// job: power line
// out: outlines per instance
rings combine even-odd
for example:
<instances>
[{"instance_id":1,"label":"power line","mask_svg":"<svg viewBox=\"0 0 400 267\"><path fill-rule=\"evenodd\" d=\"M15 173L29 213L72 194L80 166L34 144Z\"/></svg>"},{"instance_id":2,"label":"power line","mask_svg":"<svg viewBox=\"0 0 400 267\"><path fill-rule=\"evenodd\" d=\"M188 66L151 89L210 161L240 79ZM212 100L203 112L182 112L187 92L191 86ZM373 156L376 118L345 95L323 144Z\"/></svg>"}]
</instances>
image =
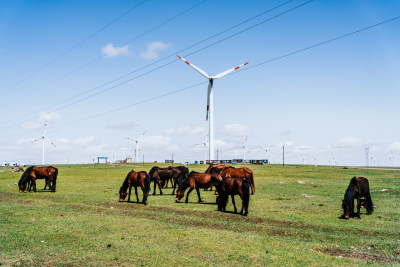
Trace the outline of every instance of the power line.
<instances>
[{"instance_id":1,"label":"power line","mask_svg":"<svg viewBox=\"0 0 400 267\"><path fill-rule=\"evenodd\" d=\"M224 33L240 26L261 16L266 14L287 4L294 0L290 0L278 5L252 17L241 22L237 24L200 41L185 48L175 52L161 59L142 67L121 76L74 96L60 102L54 104L45 108L46 109L59 105L84 95L129 76L135 73L145 69L162 61L177 54L187 50L202 43L220 35ZM171 64L178 60L176 59L161 66L134 77L118 84L88 96L84 98L58 108L57 110L68 107L108 91L124 84L138 78ZM311 0L279 14L247 28L249 30L266 22L276 18L287 13L314 0ZM246 29L231 35L221 40L217 41L212 44L197 50L185 56L192 55L212 46L222 42L237 35L246 31ZM187 10L187 11L204 2L204 0L198 4ZM85 66L92 63L92 62L86 64ZM32 112L28 114L29 116Z\"/></svg>"},{"instance_id":2,"label":"power line","mask_svg":"<svg viewBox=\"0 0 400 267\"><path fill-rule=\"evenodd\" d=\"M122 46L129 44L135 40L136 40L157 29L165 25L175 19L181 16L202 4L208 0L202 0L189 8L179 13L159 24L140 34L126 42L121 45ZM102 55L82 65L63 75L41 87L32 92L31 93L31 94L36 93L41 90L49 86L54 84L80 70L85 68L90 65L106 57ZM30 94L25 94L28 95ZM78 95L79 96L82 94Z\"/></svg>"},{"instance_id":3,"label":"power line","mask_svg":"<svg viewBox=\"0 0 400 267\"><path fill-rule=\"evenodd\" d=\"M80 46L84 43L92 38L125 16L137 8L141 5L148 0L143 0L140 2L126 11L108 23L106 24L96 31L80 41L67 50L48 62L40 67L35 71L28 75L24 78L10 87L8 90L3 90L2 93L8 91L32 77L41 71L54 63Z\"/></svg>"},{"instance_id":4,"label":"power line","mask_svg":"<svg viewBox=\"0 0 400 267\"><path fill-rule=\"evenodd\" d=\"M235 33L229 36L215 42L199 49L195 51L183 56L186 57L195 54L217 44L218 44L231 38L247 31L263 24L290 12L307 4L314 0L310 0L297 6L287 10L281 13L249 27L245 29ZM91 98L111 90L122 85L151 73L155 71L165 67L179 60L177 59L169 62L146 72L124 81L120 83L93 94L64 106L52 111L57 111L70 106ZM126 74L122 76L106 83L109 84L119 80L127 76ZM145 68L150 65L148 65L139 69L129 73L129 75ZM103 85L98 86L90 91L97 89L104 86L105 84L101 84ZM274 8L269 10L276 9ZM85 94L81 93L80 95ZM176 53L173 54L176 55ZM278 5L281 6L283 5Z\"/></svg>"},{"instance_id":5,"label":"power line","mask_svg":"<svg viewBox=\"0 0 400 267\"><path fill-rule=\"evenodd\" d=\"M400 16L390 19L384 21L352 32L330 39L326 41L321 42L296 51L291 53L286 54L282 56L256 64L250 68L251 67L244 69L247 70L252 69L277 60L287 57L291 55L297 54L322 45L341 39L372 28L388 23L400 18ZM201 83L195 84L184 88L167 93L145 100L129 105L111 110L106 112L103 112L97 115L93 115L89 117L75 121L69 123L77 122L88 119L94 117L107 114L124 109L133 107L134 106L160 98L186 90L200 85L207 82L203 82ZM388 144L386 143L380 143L383 144ZM365 145L359 146L364 147ZM340 146L336 148L341 148ZM369 144L372 145L374 144Z\"/></svg>"}]
</instances>

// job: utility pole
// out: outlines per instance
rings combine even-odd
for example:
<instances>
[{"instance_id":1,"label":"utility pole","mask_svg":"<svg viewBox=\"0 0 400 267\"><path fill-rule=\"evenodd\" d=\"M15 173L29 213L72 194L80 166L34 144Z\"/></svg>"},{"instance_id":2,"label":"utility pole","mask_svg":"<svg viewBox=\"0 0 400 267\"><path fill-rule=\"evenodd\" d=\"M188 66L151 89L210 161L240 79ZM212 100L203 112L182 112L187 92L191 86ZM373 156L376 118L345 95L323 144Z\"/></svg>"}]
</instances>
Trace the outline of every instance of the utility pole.
<instances>
[{"instance_id":1,"label":"utility pole","mask_svg":"<svg viewBox=\"0 0 400 267\"><path fill-rule=\"evenodd\" d=\"M173 157L173 153L172 155L172 167L174 162Z\"/></svg>"},{"instance_id":2,"label":"utility pole","mask_svg":"<svg viewBox=\"0 0 400 267\"><path fill-rule=\"evenodd\" d=\"M284 144L283 147L283 168L285 165L285 153Z\"/></svg>"},{"instance_id":3,"label":"utility pole","mask_svg":"<svg viewBox=\"0 0 400 267\"><path fill-rule=\"evenodd\" d=\"M144 153L143 155L143 167L144 165Z\"/></svg>"},{"instance_id":4,"label":"utility pole","mask_svg":"<svg viewBox=\"0 0 400 267\"><path fill-rule=\"evenodd\" d=\"M369 152L369 148L365 148L366 158L366 167L370 166L369 165L369 154L368 156Z\"/></svg>"}]
</instances>

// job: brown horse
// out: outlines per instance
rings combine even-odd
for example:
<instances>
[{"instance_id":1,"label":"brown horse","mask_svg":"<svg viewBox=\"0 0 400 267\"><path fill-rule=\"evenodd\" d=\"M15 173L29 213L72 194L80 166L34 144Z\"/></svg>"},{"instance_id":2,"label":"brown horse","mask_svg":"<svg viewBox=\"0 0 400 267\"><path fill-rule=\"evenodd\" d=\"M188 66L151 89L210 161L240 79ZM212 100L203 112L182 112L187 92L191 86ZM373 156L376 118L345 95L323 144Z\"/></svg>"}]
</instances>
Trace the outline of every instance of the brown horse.
<instances>
[{"instance_id":1,"label":"brown horse","mask_svg":"<svg viewBox=\"0 0 400 267\"><path fill-rule=\"evenodd\" d=\"M204 172L209 174L213 172L220 174L223 169L231 166L224 164L213 165L215 164L211 163L210 164L206 171Z\"/></svg>"},{"instance_id":2,"label":"brown horse","mask_svg":"<svg viewBox=\"0 0 400 267\"><path fill-rule=\"evenodd\" d=\"M201 198L199 188L208 188L212 186L213 185L213 181L216 180L222 181L222 177L219 174L215 173L208 174L206 173L200 173L192 171L188 176L187 178L180 182L175 201L178 202L182 199L187 188L190 187L189 192L188 190L185 202L187 203L190 192L195 188L198 196L198 202L203 202Z\"/></svg>"},{"instance_id":3,"label":"brown horse","mask_svg":"<svg viewBox=\"0 0 400 267\"><path fill-rule=\"evenodd\" d=\"M156 184L158 184L159 190L161 196L163 194L161 189L164 185L166 181L172 178L174 181L180 179L178 178L185 173L175 168L170 166L166 168L162 168L155 166L150 170L149 175L151 179L154 183L154 188L153 195L157 194L156 193Z\"/></svg>"},{"instance_id":4,"label":"brown horse","mask_svg":"<svg viewBox=\"0 0 400 267\"><path fill-rule=\"evenodd\" d=\"M137 200L137 203L139 203L138 193L137 191L137 187L141 187L141 188L143 192L143 198L142 202L145 206L147 203L147 199L151 188L150 187L151 184L150 177L147 173L148 172L142 171L136 172L132 170L133 171L129 172L122 185L119 192L120 197L119 200L121 202L126 198L127 194L127 190L129 187L128 200L127 202L130 202L130 200L132 185L135 189L135 192Z\"/></svg>"},{"instance_id":5,"label":"brown horse","mask_svg":"<svg viewBox=\"0 0 400 267\"><path fill-rule=\"evenodd\" d=\"M56 182L58 174L58 169L52 166L48 166L40 167L32 166L28 168L27 168L23 174L22 174L21 178L18 183L20 192L24 192L27 187L30 192L33 186L33 191L36 192L36 180L39 179L45 179L45 185L44 189L45 191L47 185L51 188L51 192L55 192L56 188Z\"/></svg>"},{"instance_id":6,"label":"brown horse","mask_svg":"<svg viewBox=\"0 0 400 267\"><path fill-rule=\"evenodd\" d=\"M239 195L242 200L242 208L240 213L247 217L250 197L249 191L249 185L248 181L241 178L225 178L224 176L223 181L214 181L215 185L219 192L217 199L218 211L226 212L226 207L228 200L230 194L234 208L234 213L237 213L237 209L235 204L234 195Z\"/></svg>"},{"instance_id":7,"label":"brown horse","mask_svg":"<svg viewBox=\"0 0 400 267\"><path fill-rule=\"evenodd\" d=\"M342 207L344 211L342 218L348 219L354 216L354 199L357 199L357 218L360 219L361 198L365 196L365 204L367 211L367 215L372 214L373 210L373 205L369 190L369 184L368 180L364 177L353 177L351 180L349 185L345 193L344 198L342 201Z\"/></svg>"},{"instance_id":8,"label":"brown horse","mask_svg":"<svg viewBox=\"0 0 400 267\"><path fill-rule=\"evenodd\" d=\"M252 170L246 167L238 168L230 167L226 167L228 168L223 169L221 173L220 172L221 176L228 178L241 178L247 180L251 186L252 192L252 194L255 194L256 192L254 181L253 172Z\"/></svg>"}]
</instances>

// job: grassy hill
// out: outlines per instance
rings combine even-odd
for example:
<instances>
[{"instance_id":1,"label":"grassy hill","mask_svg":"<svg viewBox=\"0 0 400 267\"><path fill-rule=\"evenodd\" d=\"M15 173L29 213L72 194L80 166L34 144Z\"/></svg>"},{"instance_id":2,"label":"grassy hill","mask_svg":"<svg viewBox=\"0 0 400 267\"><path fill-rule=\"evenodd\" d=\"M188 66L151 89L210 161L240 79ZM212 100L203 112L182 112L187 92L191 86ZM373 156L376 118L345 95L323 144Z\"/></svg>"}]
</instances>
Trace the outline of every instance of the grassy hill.
<instances>
[{"instance_id":1,"label":"grassy hill","mask_svg":"<svg viewBox=\"0 0 400 267\"><path fill-rule=\"evenodd\" d=\"M206 203L197 203L196 191L192 191L188 203L175 203L170 188L164 190L164 195L149 196L147 206L135 203L118 202L118 191L128 172L133 169L149 171L154 164L137 165L82 165L60 166L56 193L43 192L44 180L38 180L38 192L19 193L16 185L22 173L12 173L9 168L0 168L0 265L105 266L133 265L216 266L238 265L271 266L304 266L359 265L368 263L378 265L400 265L400 171L393 169L372 169L331 167L263 165L249 166L254 171L257 193L250 198L249 216L245 217L229 212L223 213L216 211L215 196L211 191L200 191ZM338 219L342 215L341 200L352 176L365 176L370 182L372 199L376 207L374 213L368 217L362 209L361 219ZM195 165L187 167L191 170L204 171L206 166ZM236 197L237 207L241 209L241 201ZM234 211L230 203L226 210ZM143 193L139 189L140 199Z\"/></svg>"}]
</instances>

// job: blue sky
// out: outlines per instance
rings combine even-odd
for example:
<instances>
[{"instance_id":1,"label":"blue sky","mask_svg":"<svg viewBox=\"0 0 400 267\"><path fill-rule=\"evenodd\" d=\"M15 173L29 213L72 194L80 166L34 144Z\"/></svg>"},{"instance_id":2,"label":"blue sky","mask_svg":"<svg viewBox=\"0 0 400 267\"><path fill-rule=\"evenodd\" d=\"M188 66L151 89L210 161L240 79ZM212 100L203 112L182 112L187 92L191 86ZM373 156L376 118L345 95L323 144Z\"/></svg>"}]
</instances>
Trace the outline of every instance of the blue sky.
<instances>
[{"instance_id":1,"label":"blue sky","mask_svg":"<svg viewBox=\"0 0 400 267\"><path fill-rule=\"evenodd\" d=\"M177 161L204 160L203 147L194 145L206 140L208 125L205 119L207 80L176 57L176 52L212 76L249 60L244 69L214 82L215 136L219 159L242 158L243 152L235 146L241 146L247 136L248 158L258 159L268 157L271 162L282 163L282 146L285 145L287 163L365 165L365 147L369 148L369 165L391 166L400 164L400 128L394 119L399 112L400 18L316 47L312 46L400 16L400 3L396 1L255 1L157 1L13 1L0 1L0 112L0 161L41 164L42 145L31 141L42 136L44 121L48 121L47 135L57 146L45 145L45 164L87 163L99 156L108 156L111 161L133 156L134 145L123 137L135 138L148 131L141 141L141 156L147 161L163 161L172 157ZM313 47L302 52L282 57L308 47Z\"/></svg>"}]
</instances>

